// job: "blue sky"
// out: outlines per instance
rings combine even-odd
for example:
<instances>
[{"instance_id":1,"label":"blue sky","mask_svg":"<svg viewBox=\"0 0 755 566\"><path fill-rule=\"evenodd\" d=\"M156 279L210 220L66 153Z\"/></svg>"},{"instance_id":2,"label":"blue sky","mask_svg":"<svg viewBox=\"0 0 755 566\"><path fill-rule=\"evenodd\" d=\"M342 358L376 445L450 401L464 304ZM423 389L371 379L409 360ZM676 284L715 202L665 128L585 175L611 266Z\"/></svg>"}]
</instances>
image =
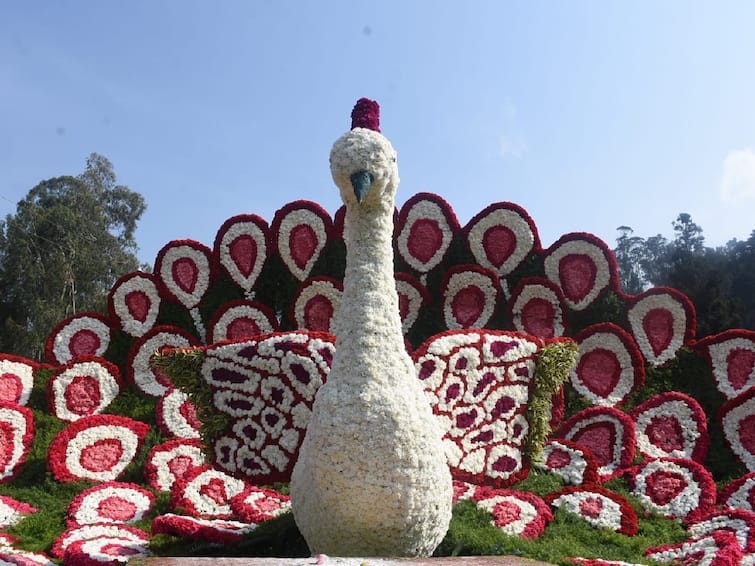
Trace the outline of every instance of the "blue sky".
<instances>
[{"instance_id":1,"label":"blue sky","mask_svg":"<svg viewBox=\"0 0 755 566\"><path fill-rule=\"evenodd\" d=\"M617 226L630 225L638 236L672 235L671 222L684 211L703 227L707 246L721 245L732 238L747 239L755 224L755 2L603 2L405 1L225 1L31 2L4 2L0 11L0 214L14 213L16 204L41 179L82 172L89 152L100 152L113 162L119 181L144 195L148 205L137 232L141 260L151 264L158 250L171 239L192 238L210 246L223 220L240 213L256 213L270 221L278 208L295 199L312 199L334 214L340 203L327 166L331 143L349 127L349 111L360 96L375 98L382 106L382 130L398 150L401 179L398 205L420 190L438 193L452 205L462 225L491 202L512 201L531 213L545 247L567 232L589 231L614 246Z\"/></svg>"}]
</instances>

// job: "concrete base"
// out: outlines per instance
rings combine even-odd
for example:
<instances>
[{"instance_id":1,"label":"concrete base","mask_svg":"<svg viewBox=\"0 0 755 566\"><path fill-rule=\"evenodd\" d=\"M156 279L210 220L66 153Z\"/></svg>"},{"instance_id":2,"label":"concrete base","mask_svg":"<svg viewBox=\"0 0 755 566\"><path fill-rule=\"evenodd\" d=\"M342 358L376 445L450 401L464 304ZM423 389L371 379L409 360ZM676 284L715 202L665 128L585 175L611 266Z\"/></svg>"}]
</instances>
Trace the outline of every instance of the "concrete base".
<instances>
[{"instance_id":1,"label":"concrete base","mask_svg":"<svg viewBox=\"0 0 755 566\"><path fill-rule=\"evenodd\" d=\"M236 558L164 557L136 558L128 562L132 566L315 566L319 565L326 566L462 566L466 565L475 566L553 566L548 563L510 556L468 556L466 557L407 558L340 558L336 557L304 558Z\"/></svg>"}]
</instances>

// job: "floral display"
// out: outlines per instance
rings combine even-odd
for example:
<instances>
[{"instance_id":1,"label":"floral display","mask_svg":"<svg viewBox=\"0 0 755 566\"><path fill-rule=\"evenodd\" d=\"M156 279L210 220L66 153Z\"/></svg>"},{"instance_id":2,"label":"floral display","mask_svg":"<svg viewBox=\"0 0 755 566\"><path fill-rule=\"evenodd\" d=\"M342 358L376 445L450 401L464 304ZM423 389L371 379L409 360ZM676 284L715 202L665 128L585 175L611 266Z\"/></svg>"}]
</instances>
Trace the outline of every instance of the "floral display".
<instances>
[{"instance_id":1,"label":"floral display","mask_svg":"<svg viewBox=\"0 0 755 566\"><path fill-rule=\"evenodd\" d=\"M0 529L4 529L17 523L29 514L35 513L37 509L23 502L13 499L15 498L0 495Z\"/></svg>"},{"instance_id":2,"label":"floral display","mask_svg":"<svg viewBox=\"0 0 755 566\"><path fill-rule=\"evenodd\" d=\"M34 418L31 410L23 406L5 403L0 403L0 483L6 483L15 478L24 462L29 451L34 437Z\"/></svg>"},{"instance_id":3,"label":"floral display","mask_svg":"<svg viewBox=\"0 0 755 566\"><path fill-rule=\"evenodd\" d=\"M127 334L133 337L140 337L150 330L156 323L162 300L159 293L157 280L154 275L140 271L127 274L118 279L108 295L108 308L111 318L119 323L117 327Z\"/></svg>"},{"instance_id":4,"label":"floral display","mask_svg":"<svg viewBox=\"0 0 755 566\"><path fill-rule=\"evenodd\" d=\"M562 292L556 284L545 278L539 277L530 277L521 280L512 293L508 304L512 321L516 329L544 339L552 338L566 334L567 325L565 316L566 304Z\"/></svg>"},{"instance_id":5,"label":"floral display","mask_svg":"<svg viewBox=\"0 0 755 566\"><path fill-rule=\"evenodd\" d=\"M98 523L123 523L130 524L144 519L151 510L155 500L153 493L133 483L125 483L109 481L84 490L74 497L66 512L66 522L69 527Z\"/></svg>"},{"instance_id":6,"label":"floral display","mask_svg":"<svg viewBox=\"0 0 755 566\"><path fill-rule=\"evenodd\" d=\"M308 276L326 244L331 236L332 228L332 221L329 215L320 205L309 201L299 200L288 204L276 212L271 226L272 241L285 265L298 281L304 281Z\"/></svg>"},{"instance_id":7,"label":"floral display","mask_svg":"<svg viewBox=\"0 0 755 566\"><path fill-rule=\"evenodd\" d=\"M51 363L63 364L79 356L103 356L110 344L111 328L106 318L102 314L86 312L74 315L63 320L55 327L48 337L45 346L45 356Z\"/></svg>"},{"instance_id":8,"label":"floral display","mask_svg":"<svg viewBox=\"0 0 755 566\"><path fill-rule=\"evenodd\" d=\"M143 531L135 527L126 525L109 523L99 523L72 527L64 531L54 542L51 549L51 553L55 558L63 559L66 551L70 545L79 540L90 540L105 537L128 541L146 547L149 541L149 535Z\"/></svg>"},{"instance_id":9,"label":"floral display","mask_svg":"<svg viewBox=\"0 0 755 566\"><path fill-rule=\"evenodd\" d=\"M675 357L680 348L695 336L696 318L694 307L687 297L675 289L664 287L655 287L628 300L629 309L627 314L633 335L645 359L655 367L661 366Z\"/></svg>"},{"instance_id":10,"label":"floral display","mask_svg":"<svg viewBox=\"0 0 755 566\"><path fill-rule=\"evenodd\" d=\"M710 442L708 432L706 416L698 402L687 395L677 392L668 392L654 396L636 407L630 413L635 423L635 429L637 448L644 457L651 458L671 457L691 459L701 463L705 460Z\"/></svg>"},{"instance_id":11,"label":"floral display","mask_svg":"<svg viewBox=\"0 0 755 566\"><path fill-rule=\"evenodd\" d=\"M47 386L48 402L51 414L66 422L73 422L87 416L103 412L120 393L122 386L118 367L103 358L92 356L80 356L57 369L49 381Z\"/></svg>"},{"instance_id":12,"label":"floral display","mask_svg":"<svg viewBox=\"0 0 755 566\"><path fill-rule=\"evenodd\" d=\"M743 550L748 553L755 552L755 513L739 509L725 509L709 512L697 518L686 527L691 537L699 537L723 530L732 532L737 538L739 544Z\"/></svg>"},{"instance_id":13,"label":"floral display","mask_svg":"<svg viewBox=\"0 0 755 566\"><path fill-rule=\"evenodd\" d=\"M478 507L491 513L493 517L491 523L510 536L519 536L526 539L534 539L540 536L549 522L553 520L552 513L543 499L532 493L479 486L472 497Z\"/></svg>"},{"instance_id":14,"label":"floral display","mask_svg":"<svg viewBox=\"0 0 755 566\"><path fill-rule=\"evenodd\" d=\"M69 482L87 480L101 482L114 480L122 474L138 453L144 438L151 429L148 424L125 417L113 415L94 415L79 419L66 427L50 443L48 451L48 467L58 482Z\"/></svg>"},{"instance_id":15,"label":"floral display","mask_svg":"<svg viewBox=\"0 0 755 566\"><path fill-rule=\"evenodd\" d=\"M470 220L464 229L468 246L478 264L497 273L499 278L505 278L518 267L531 252L540 249L539 237L535 224L525 210L517 205L509 202L499 202L488 206Z\"/></svg>"},{"instance_id":16,"label":"floral display","mask_svg":"<svg viewBox=\"0 0 755 566\"><path fill-rule=\"evenodd\" d=\"M498 298L500 294L498 280L494 272L475 265L461 265L453 268L446 273L441 286L441 293L443 300L443 314L446 326L450 329L475 328L483 328L490 320L497 306Z\"/></svg>"},{"instance_id":17,"label":"floral display","mask_svg":"<svg viewBox=\"0 0 755 566\"><path fill-rule=\"evenodd\" d=\"M290 497L268 488L262 488L246 484L242 491L231 497L229 501L233 516L246 523L260 523L274 518L290 510Z\"/></svg>"},{"instance_id":18,"label":"floral display","mask_svg":"<svg viewBox=\"0 0 755 566\"><path fill-rule=\"evenodd\" d=\"M156 407L156 419L158 427L164 436L180 438L199 438L200 434L201 423L196 416L196 409L184 391L172 388L167 391L159 400Z\"/></svg>"},{"instance_id":19,"label":"floral display","mask_svg":"<svg viewBox=\"0 0 755 566\"><path fill-rule=\"evenodd\" d=\"M183 479L188 472L195 468L205 464L205 447L198 439L174 439L154 446L150 451L144 467L144 474L147 484L155 490L171 492L176 480Z\"/></svg>"},{"instance_id":20,"label":"floral display","mask_svg":"<svg viewBox=\"0 0 755 566\"><path fill-rule=\"evenodd\" d=\"M63 557L64 563L79 566L115 566L126 563L134 558L147 557L152 555L146 545L127 538L116 536L102 536L89 539L81 539L71 542L65 550Z\"/></svg>"},{"instance_id":21,"label":"floral display","mask_svg":"<svg viewBox=\"0 0 755 566\"><path fill-rule=\"evenodd\" d=\"M623 469L631 465L635 454L635 430L634 423L628 415L612 407L602 407L598 406L585 409L576 414L563 423L555 436L571 441L590 450L595 457L599 465L598 472L602 482L622 473Z\"/></svg>"},{"instance_id":22,"label":"floral display","mask_svg":"<svg viewBox=\"0 0 755 566\"><path fill-rule=\"evenodd\" d=\"M405 335L411 329L419 316L422 308L431 302L432 298L424 285L418 280L410 274L400 272L395 274L396 288L398 299L399 314L402 322L402 330Z\"/></svg>"},{"instance_id":23,"label":"floral display","mask_svg":"<svg viewBox=\"0 0 755 566\"><path fill-rule=\"evenodd\" d=\"M718 415L724 435L725 440L739 460L745 465L750 472L755 472L755 425L755 388L751 388L738 396L728 400L721 407Z\"/></svg>"},{"instance_id":24,"label":"floral display","mask_svg":"<svg viewBox=\"0 0 755 566\"><path fill-rule=\"evenodd\" d=\"M571 486L547 495L544 500L552 506L581 517L594 527L607 529L630 536L636 535L638 531L637 515L631 505L624 497L596 485L588 487Z\"/></svg>"},{"instance_id":25,"label":"floral display","mask_svg":"<svg viewBox=\"0 0 755 566\"><path fill-rule=\"evenodd\" d=\"M543 450L541 462L533 462L534 466L557 475L567 484L578 485L595 483L599 481L597 460L590 450L574 442L563 439L551 439L546 444Z\"/></svg>"},{"instance_id":26,"label":"floral display","mask_svg":"<svg viewBox=\"0 0 755 566\"><path fill-rule=\"evenodd\" d=\"M309 421L314 396L328 373L334 350L333 337L328 334L288 332L275 334L240 342L208 346L200 372L213 391L213 403L217 410L231 417L231 421L223 436L216 439L212 450L215 454L215 464L229 473L243 473L256 484L263 485L279 481L288 481Z\"/></svg>"},{"instance_id":27,"label":"floral display","mask_svg":"<svg viewBox=\"0 0 755 566\"><path fill-rule=\"evenodd\" d=\"M530 468L522 453L528 437L529 425L526 411L534 376L536 355L544 343L535 338L502 331L466 331L441 333L415 351L415 363L427 397L444 432L444 445L454 478L474 483L505 487L526 477Z\"/></svg>"},{"instance_id":28,"label":"floral display","mask_svg":"<svg viewBox=\"0 0 755 566\"><path fill-rule=\"evenodd\" d=\"M28 551L19 549L12 546L6 546L4 545L0 547L0 564L31 566L55 566L55 564L48 556L43 553Z\"/></svg>"},{"instance_id":29,"label":"floral display","mask_svg":"<svg viewBox=\"0 0 755 566\"><path fill-rule=\"evenodd\" d=\"M700 340L695 343L694 348L705 356L711 369L718 390L728 399L733 398L755 385L755 331L751 330L737 329L723 332Z\"/></svg>"},{"instance_id":30,"label":"floral display","mask_svg":"<svg viewBox=\"0 0 755 566\"><path fill-rule=\"evenodd\" d=\"M618 271L613 254L608 246L598 238L588 233L571 233L563 236L544 252L544 266L546 277L559 286L567 304L571 309L579 311L584 310L598 298L604 290L617 287Z\"/></svg>"},{"instance_id":31,"label":"floral display","mask_svg":"<svg viewBox=\"0 0 755 566\"><path fill-rule=\"evenodd\" d=\"M230 506L230 498L242 492L245 486L244 482L225 473L209 465L205 465L191 468L179 479L174 482L171 493L171 508L180 509L185 513L195 517L206 518L220 518L225 519L233 516L233 512Z\"/></svg>"},{"instance_id":32,"label":"floral display","mask_svg":"<svg viewBox=\"0 0 755 566\"><path fill-rule=\"evenodd\" d=\"M739 566L743 556L743 552L737 541L735 535L727 531L717 531L708 535L690 539L681 543L665 545L647 549L645 555L649 558L658 562L688 565L713 566Z\"/></svg>"},{"instance_id":33,"label":"floral display","mask_svg":"<svg viewBox=\"0 0 755 566\"><path fill-rule=\"evenodd\" d=\"M290 317L298 329L320 332L331 332L334 314L340 306L341 302L343 287L339 281L326 277L314 277L305 281L294 299L291 310Z\"/></svg>"},{"instance_id":34,"label":"floral display","mask_svg":"<svg viewBox=\"0 0 755 566\"><path fill-rule=\"evenodd\" d=\"M188 539L203 541L222 545L239 543L243 537L254 530L257 525L228 520L216 519L205 519L168 513L155 517L152 523L152 535L164 533Z\"/></svg>"},{"instance_id":35,"label":"floral display","mask_svg":"<svg viewBox=\"0 0 755 566\"><path fill-rule=\"evenodd\" d=\"M631 335L612 323L598 323L582 330L575 338L579 345L579 355L575 369L570 373L570 381L575 390L594 405L615 406L625 401L627 397L644 384L645 380L644 361Z\"/></svg>"},{"instance_id":36,"label":"floral display","mask_svg":"<svg viewBox=\"0 0 755 566\"><path fill-rule=\"evenodd\" d=\"M247 298L253 298L253 289L261 273L268 254L268 234L269 230L266 220L254 214L243 214L232 217L225 221L218 231L215 239L213 251L215 260L235 283L242 289Z\"/></svg>"},{"instance_id":37,"label":"floral display","mask_svg":"<svg viewBox=\"0 0 755 566\"><path fill-rule=\"evenodd\" d=\"M278 322L272 309L265 305L256 301L242 300L226 302L213 316L208 326L208 341L213 344L226 340L239 340L252 337L257 335L270 333L278 330Z\"/></svg>"},{"instance_id":38,"label":"floral display","mask_svg":"<svg viewBox=\"0 0 755 566\"><path fill-rule=\"evenodd\" d=\"M690 520L707 512L716 502L716 487L711 475L703 466L693 460L674 458L659 458L639 465L631 472L630 479L633 494L638 498L645 509L652 512L656 512L672 519Z\"/></svg>"},{"instance_id":39,"label":"floral display","mask_svg":"<svg viewBox=\"0 0 755 566\"><path fill-rule=\"evenodd\" d=\"M37 362L21 357L8 354L0 354L0 403L6 403L22 405L26 405L29 399L33 386L35 372L40 368Z\"/></svg>"},{"instance_id":40,"label":"floral display","mask_svg":"<svg viewBox=\"0 0 755 566\"><path fill-rule=\"evenodd\" d=\"M460 230L457 218L448 203L437 195L429 193L417 193L405 202L399 213L396 228L397 233L396 244L399 255L406 264L423 276L439 265L447 255L453 238Z\"/></svg>"},{"instance_id":41,"label":"floral display","mask_svg":"<svg viewBox=\"0 0 755 566\"><path fill-rule=\"evenodd\" d=\"M138 391L147 395L155 397L161 397L173 386L169 378L159 370L152 367L150 363L154 354L165 347L182 348L198 345L198 341L187 332L177 327L171 326L157 326L135 341L129 353L127 367L127 377L129 382L135 386Z\"/></svg>"},{"instance_id":42,"label":"floral display","mask_svg":"<svg viewBox=\"0 0 755 566\"><path fill-rule=\"evenodd\" d=\"M755 472L750 472L739 478L734 479L719 491L718 496L718 504L724 507L741 509L753 512L755 512L755 481Z\"/></svg>"}]
</instances>

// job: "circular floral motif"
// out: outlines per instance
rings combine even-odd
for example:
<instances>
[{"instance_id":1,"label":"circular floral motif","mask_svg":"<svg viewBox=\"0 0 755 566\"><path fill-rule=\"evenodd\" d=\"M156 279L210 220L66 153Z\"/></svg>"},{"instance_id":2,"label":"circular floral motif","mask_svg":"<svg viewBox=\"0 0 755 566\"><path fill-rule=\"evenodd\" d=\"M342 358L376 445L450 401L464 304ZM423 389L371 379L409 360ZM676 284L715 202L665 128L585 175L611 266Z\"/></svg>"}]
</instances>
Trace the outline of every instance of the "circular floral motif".
<instances>
[{"instance_id":1,"label":"circular floral motif","mask_svg":"<svg viewBox=\"0 0 755 566\"><path fill-rule=\"evenodd\" d=\"M745 510L755 512L755 472L751 472L739 478L737 478L728 483L724 488L719 491L718 500L719 505L730 508L736 508Z\"/></svg>"},{"instance_id":2,"label":"circular floral motif","mask_svg":"<svg viewBox=\"0 0 755 566\"><path fill-rule=\"evenodd\" d=\"M196 416L196 410L186 394L179 389L172 388L158 401L156 409L156 418L159 429L164 436L180 438L200 438L201 423Z\"/></svg>"},{"instance_id":3,"label":"circular floral motif","mask_svg":"<svg viewBox=\"0 0 755 566\"><path fill-rule=\"evenodd\" d=\"M629 306L627 314L633 335L645 359L655 367L659 367L674 358L682 345L694 336L696 320L694 307L687 297L675 289L663 287L655 287L633 298L628 302Z\"/></svg>"},{"instance_id":4,"label":"circular floral motif","mask_svg":"<svg viewBox=\"0 0 755 566\"><path fill-rule=\"evenodd\" d=\"M441 294L443 298L443 314L447 329L476 328L482 328L489 322L496 308L499 295L499 289L497 277L493 272L484 268L472 264L455 266L448 270L441 285Z\"/></svg>"},{"instance_id":5,"label":"circular floral motif","mask_svg":"<svg viewBox=\"0 0 755 566\"><path fill-rule=\"evenodd\" d=\"M612 323L600 323L589 327L580 332L575 338L579 345L579 355L576 366L570 374L570 381L575 390L594 405L613 406L621 403L632 393L645 383L644 361L631 335Z\"/></svg>"},{"instance_id":6,"label":"circular floral motif","mask_svg":"<svg viewBox=\"0 0 755 566\"><path fill-rule=\"evenodd\" d=\"M37 512L36 508L23 502L16 500L11 497L0 495L0 528L4 529L16 524L26 516Z\"/></svg>"},{"instance_id":7,"label":"circular floral motif","mask_svg":"<svg viewBox=\"0 0 755 566\"><path fill-rule=\"evenodd\" d=\"M79 566L115 566L129 562L132 558L147 557L152 555L146 545L124 537L116 536L103 536L90 539L81 539L71 542L66 549L63 557L64 563Z\"/></svg>"},{"instance_id":8,"label":"circular floral motif","mask_svg":"<svg viewBox=\"0 0 755 566\"><path fill-rule=\"evenodd\" d=\"M694 348L705 356L709 364L718 389L727 399L731 399L755 385L755 331L751 330L736 329L727 331L703 339L695 343Z\"/></svg>"},{"instance_id":9,"label":"circular floral motif","mask_svg":"<svg viewBox=\"0 0 755 566\"><path fill-rule=\"evenodd\" d=\"M563 236L544 253L544 269L547 278L559 286L569 307L578 311L584 310L598 298L603 291L610 287L615 289L618 279L618 271L613 253L603 241L593 235L584 233L571 233Z\"/></svg>"},{"instance_id":10,"label":"circular floral motif","mask_svg":"<svg viewBox=\"0 0 755 566\"><path fill-rule=\"evenodd\" d=\"M223 545L239 543L245 535L253 531L257 525L219 519L204 519L167 513L154 518L151 529L153 535L163 533L174 535L183 538L204 541Z\"/></svg>"},{"instance_id":11,"label":"circular floral motif","mask_svg":"<svg viewBox=\"0 0 755 566\"><path fill-rule=\"evenodd\" d=\"M239 340L273 332L278 330L278 322L272 309L258 301L238 300L225 302L216 312L208 325L208 334L210 343L216 343L226 340Z\"/></svg>"},{"instance_id":12,"label":"circular floral motif","mask_svg":"<svg viewBox=\"0 0 755 566\"><path fill-rule=\"evenodd\" d=\"M149 425L129 418L113 415L93 415L76 421L66 427L51 442L48 451L48 466L57 480L63 482L86 480L101 482L115 480L133 460L140 449L142 441L150 429Z\"/></svg>"},{"instance_id":13,"label":"circular floral motif","mask_svg":"<svg viewBox=\"0 0 755 566\"><path fill-rule=\"evenodd\" d=\"M601 481L605 481L621 473L623 469L632 464L635 452L635 429L634 424L630 417L621 411L612 407L593 407L583 410L573 416L563 423L556 436L571 441L590 450L595 457L599 465L598 471Z\"/></svg>"},{"instance_id":14,"label":"circular floral motif","mask_svg":"<svg viewBox=\"0 0 755 566\"><path fill-rule=\"evenodd\" d=\"M175 482L183 477L194 468L205 465L205 447L198 439L174 439L155 446L151 449L145 464L144 474L147 484L154 489L162 491L171 491Z\"/></svg>"},{"instance_id":15,"label":"circular floral motif","mask_svg":"<svg viewBox=\"0 0 755 566\"><path fill-rule=\"evenodd\" d=\"M639 465L631 474L632 493L637 497L644 508L652 512L656 512L673 519L686 519L707 512L716 501L716 487L711 475L703 466L691 460L674 458L661 458Z\"/></svg>"},{"instance_id":16,"label":"circular floral motif","mask_svg":"<svg viewBox=\"0 0 755 566\"><path fill-rule=\"evenodd\" d=\"M260 488L247 484L242 491L230 499L231 510L235 516L245 523L258 523L275 518L290 509L290 497L279 493L272 489Z\"/></svg>"},{"instance_id":17,"label":"circular floral motif","mask_svg":"<svg viewBox=\"0 0 755 566\"><path fill-rule=\"evenodd\" d=\"M0 564L31 566L55 566L55 564L46 554L22 550L9 546L2 546L0 549Z\"/></svg>"},{"instance_id":18,"label":"circular floral motif","mask_svg":"<svg viewBox=\"0 0 755 566\"><path fill-rule=\"evenodd\" d=\"M396 245L399 255L412 269L422 274L426 274L441 263L447 255L451 242L459 230L458 221L449 204L439 196L431 193L417 193L404 204L398 216Z\"/></svg>"},{"instance_id":19,"label":"circular floral motif","mask_svg":"<svg viewBox=\"0 0 755 566\"><path fill-rule=\"evenodd\" d=\"M117 321L121 330L133 337L141 337L155 325L159 312L161 302L156 277L151 274L139 271L126 274L116 281L108 295L108 308L111 318Z\"/></svg>"},{"instance_id":20,"label":"circular floral motif","mask_svg":"<svg viewBox=\"0 0 755 566\"><path fill-rule=\"evenodd\" d=\"M526 539L534 539L540 536L549 522L553 520L552 514L546 503L538 496L532 493L485 487L481 486L477 488L472 498L478 507L491 513L493 517L491 523L510 536L519 536Z\"/></svg>"},{"instance_id":21,"label":"circular floral motif","mask_svg":"<svg viewBox=\"0 0 755 566\"><path fill-rule=\"evenodd\" d=\"M576 485L595 483L599 481L597 460L591 451L571 441L562 439L551 439L546 444L543 449L541 462L533 464L537 467L557 475L567 484Z\"/></svg>"},{"instance_id":22,"label":"circular floral motif","mask_svg":"<svg viewBox=\"0 0 755 566\"><path fill-rule=\"evenodd\" d=\"M708 535L690 539L682 543L672 544L649 548L645 552L645 556L657 562L667 563L696 564L718 566L738 565L742 563L743 553L735 535L727 531L717 531Z\"/></svg>"},{"instance_id":23,"label":"circular floral motif","mask_svg":"<svg viewBox=\"0 0 755 566\"><path fill-rule=\"evenodd\" d=\"M515 288L508 303L512 322L517 330L545 339L561 336L566 333L566 321L565 317L566 305L562 292L556 284L547 279L539 277L523 278Z\"/></svg>"},{"instance_id":24,"label":"circular floral motif","mask_svg":"<svg viewBox=\"0 0 755 566\"><path fill-rule=\"evenodd\" d=\"M716 531L729 531L735 535L741 548L748 553L755 552L755 513L740 509L722 509L705 513L686 526L691 537L699 537L711 534Z\"/></svg>"},{"instance_id":25,"label":"circular floral motif","mask_svg":"<svg viewBox=\"0 0 755 566\"><path fill-rule=\"evenodd\" d=\"M162 397L172 385L168 377L161 370L152 368L150 363L153 355L163 348L186 348L198 345L197 340L184 330L173 326L157 326L140 338L136 340L132 346L128 356L127 371L128 380L141 392L147 395L155 397Z\"/></svg>"},{"instance_id":26,"label":"circular floral motif","mask_svg":"<svg viewBox=\"0 0 755 566\"><path fill-rule=\"evenodd\" d=\"M577 515L585 520L594 527L607 529L633 537L638 531L638 526L636 513L627 500L619 495L597 486L585 487L568 487L545 496L545 501L554 507L562 509L569 513Z\"/></svg>"},{"instance_id":27,"label":"circular floral motif","mask_svg":"<svg viewBox=\"0 0 755 566\"><path fill-rule=\"evenodd\" d=\"M298 329L323 332L332 332L332 328L334 315L340 306L344 286L336 280L328 277L315 277L307 280L303 283L293 301L290 316Z\"/></svg>"},{"instance_id":28,"label":"circular floral motif","mask_svg":"<svg viewBox=\"0 0 755 566\"><path fill-rule=\"evenodd\" d=\"M73 422L87 416L100 413L107 408L110 404L119 394L122 388L118 367L104 359L92 356L83 356L70 361L56 371L47 383L48 401L50 412L60 419L67 422Z\"/></svg>"},{"instance_id":29,"label":"circular floral motif","mask_svg":"<svg viewBox=\"0 0 755 566\"><path fill-rule=\"evenodd\" d=\"M328 241L332 230L332 220L326 211L320 206L313 202L300 200L289 203L276 212L271 227L271 231L274 245L287 268L300 281L305 281Z\"/></svg>"},{"instance_id":30,"label":"circular floral motif","mask_svg":"<svg viewBox=\"0 0 755 566\"><path fill-rule=\"evenodd\" d=\"M508 202L493 203L473 217L464 229L467 239L467 243L478 264L495 272L502 278L514 271L533 250L539 250L540 244L535 224L523 208Z\"/></svg>"},{"instance_id":31,"label":"circular floral motif","mask_svg":"<svg viewBox=\"0 0 755 566\"><path fill-rule=\"evenodd\" d=\"M655 396L635 407L630 413L635 422L637 446L642 455L648 458L670 457L679 458L687 458L703 463L710 443L708 434L706 414L696 400L679 392L669 392Z\"/></svg>"},{"instance_id":32,"label":"circular floral motif","mask_svg":"<svg viewBox=\"0 0 755 566\"><path fill-rule=\"evenodd\" d=\"M544 344L536 338L511 332L461 330L442 333L431 338L415 352L414 358L419 378L444 434L443 442L454 479L492 485L499 488L509 485L526 477L530 468L522 454L529 435L527 408L532 388L537 354Z\"/></svg>"},{"instance_id":33,"label":"circular floral motif","mask_svg":"<svg viewBox=\"0 0 755 566\"><path fill-rule=\"evenodd\" d=\"M66 551L70 545L79 540L90 540L105 537L123 539L146 547L149 542L149 536L143 531L137 528L131 526L107 523L94 524L72 527L63 532L53 543L51 550L51 554L58 559L63 559Z\"/></svg>"},{"instance_id":34,"label":"circular floral motif","mask_svg":"<svg viewBox=\"0 0 755 566\"><path fill-rule=\"evenodd\" d=\"M63 364L79 356L103 356L109 346L111 335L111 329L108 322L104 316L98 313L80 313L63 320L52 331L46 341L45 350L46 358L53 363Z\"/></svg>"},{"instance_id":35,"label":"circular floral motif","mask_svg":"<svg viewBox=\"0 0 755 566\"><path fill-rule=\"evenodd\" d=\"M214 242L214 254L217 261L236 284L244 290L245 294L249 297L260 275L268 253L268 226L265 220L255 214L242 214L227 219L219 229Z\"/></svg>"},{"instance_id":36,"label":"circular floral motif","mask_svg":"<svg viewBox=\"0 0 755 566\"><path fill-rule=\"evenodd\" d=\"M229 501L232 497L242 492L245 486L244 482L208 465L204 465L188 470L182 477L174 482L171 495L171 507L175 509L179 508L191 516L203 518L230 518L233 514Z\"/></svg>"},{"instance_id":37,"label":"circular floral motif","mask_svg":"<svg viewBox=\"0 0 755 566\"><path fill-rule=\"evenodd\" d=\"M734 453L750 472L755 471L755 388L751 388L738 396L725 402L721 407L718 414L724 434L724 439Z\"/></svg>"},{"instance_id":38,"label":"circular floral motif","mask_svg":"<svg viewBox=\"0 0 755 566\"><path fill-rule=\"evenodd\" d=\"M158 253L155 262L154 272L168 296L181 304L187 309L192 309L198 306L208 289L212 276L211 268L212 264L212 251L201 243L191 240L174 240L165 245Z\"/></svg>"},{"instance_id":39,"label":"circular floral motif","mask_svg":"<svg viewBox=\"0 0 755 566\"><path fill-rule=\"evenodd\" d=\"M31 410L23 406L4 403L0 403L0 483L6 483L12 480L18 473L30 449L34 436L34 418Z\"/></svg>"},{"instance_id":40,"label":"circular floral motif","mask_svg":"<svg viewBox=\"0 0 755 566\"><path fill-rule=\"evenodd\" d=\"M132 523L142 520L150 512L155 500L154 495L149 491L133 483L106 482L80 492L68 506L66 522L69 527L98 523Z\"/></svg>"},{"instance_id":41,"label":"circular floral motif","mask_svg":"<svg viewBox=\"0 0 755 566\"><path fill-rule=\"evenodd\" d=\"M40 366L37 362L21 357L8 354L0 353L0 403L6 403L22 405L26 406L34 384L34 375Z\"/></svg>"}]
</instances>

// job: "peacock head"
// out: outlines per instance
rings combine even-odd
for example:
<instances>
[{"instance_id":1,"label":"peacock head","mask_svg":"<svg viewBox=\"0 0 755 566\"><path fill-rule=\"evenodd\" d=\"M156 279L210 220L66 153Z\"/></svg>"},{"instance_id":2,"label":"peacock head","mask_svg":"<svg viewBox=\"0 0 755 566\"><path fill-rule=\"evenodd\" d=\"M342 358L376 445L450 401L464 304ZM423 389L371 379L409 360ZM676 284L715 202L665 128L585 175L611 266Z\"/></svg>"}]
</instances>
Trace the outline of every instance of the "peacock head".
<instances>
[{"instance_id":1,"label":"peacock head","mask_svg":"<svg viewBox=\"0 0 755 566\"><path fill-rule=\"evenodd\" d=\"M385 206L392 211L394 206L395 194L399 181L396 152L389 141L379 131L379 107L377 102L362 97L356 104L352 112L352 129L337 140L330 153L330 165L333 178L340 191L342 199L347 208L354 205L365 207Z\"/></svg>"}]
</instances>

